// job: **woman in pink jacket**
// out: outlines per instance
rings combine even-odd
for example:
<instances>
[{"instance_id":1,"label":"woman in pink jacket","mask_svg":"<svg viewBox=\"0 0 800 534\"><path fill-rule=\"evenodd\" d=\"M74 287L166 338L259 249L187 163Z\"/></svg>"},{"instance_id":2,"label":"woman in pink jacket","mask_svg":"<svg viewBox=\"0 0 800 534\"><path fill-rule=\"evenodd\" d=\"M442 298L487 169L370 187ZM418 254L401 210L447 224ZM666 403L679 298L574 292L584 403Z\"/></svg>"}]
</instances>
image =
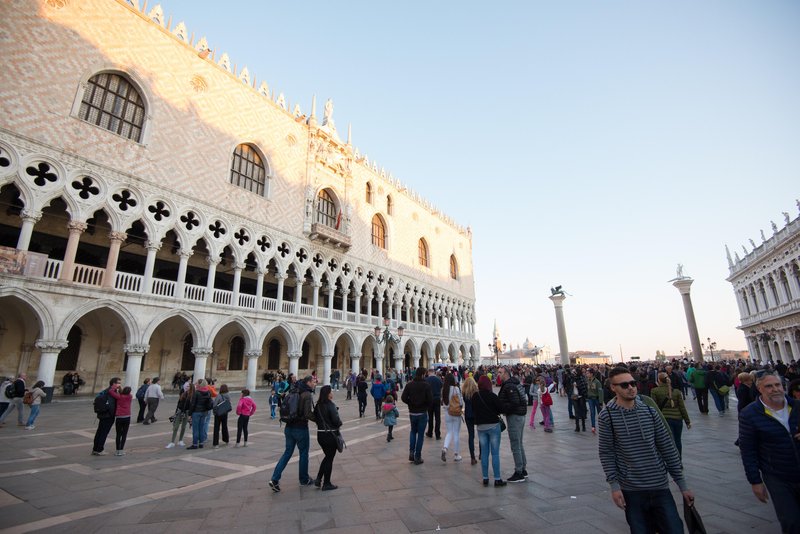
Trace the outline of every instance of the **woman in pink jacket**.
<instances>
[{"instance_id":1,"label":"woman in pink jacket","mask_svg":"<svg viewBox=\"0 0 800 534\"><path fill-rule=\"evenodd\" d=\"M108 389L109 393L116 401L115 423L116 433L116 456L121 456L125 455L124 448L128 431L130 426L131 414L131 405L133 397L131 388L127 386L119 390L119 383L114 387Z\"/></svg>"},{"instance_id":2,"label":"woman in pink jacket","mask_svg":"<svg viewBox=\"0 0 800 534\"><path fill-rule=\"evenodd\" d=\"M241 393L241 397L237 405L236 412L238 416L237 425L237 435L235 447L239 446L243 433L244 435L244 441L243 446L247 448L248 434L248 428L249 418L256 412L256 405L250 396L250 390L245 388Z\"/></svg>"}]
</instances>

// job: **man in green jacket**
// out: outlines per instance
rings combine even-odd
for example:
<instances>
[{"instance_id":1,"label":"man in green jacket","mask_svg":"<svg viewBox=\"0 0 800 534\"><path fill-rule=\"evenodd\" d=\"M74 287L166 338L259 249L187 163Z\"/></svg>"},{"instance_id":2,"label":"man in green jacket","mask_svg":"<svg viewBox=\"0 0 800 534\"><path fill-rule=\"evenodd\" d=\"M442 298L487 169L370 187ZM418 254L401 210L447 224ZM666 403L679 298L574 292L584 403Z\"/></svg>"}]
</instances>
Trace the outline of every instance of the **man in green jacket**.
<instances>
[{"instance_id":1,"label":"man in green jacket","mask_svg":"<svg viewBox=\"0 0 800 534\"><path fill-rule=\"evenodd\" d=\"M708 388L706 382L707 371L705 367L699 365L690 376L689 380L695 390L699 410L701 414L708 414Z\"/></svg>"}]
</instances>

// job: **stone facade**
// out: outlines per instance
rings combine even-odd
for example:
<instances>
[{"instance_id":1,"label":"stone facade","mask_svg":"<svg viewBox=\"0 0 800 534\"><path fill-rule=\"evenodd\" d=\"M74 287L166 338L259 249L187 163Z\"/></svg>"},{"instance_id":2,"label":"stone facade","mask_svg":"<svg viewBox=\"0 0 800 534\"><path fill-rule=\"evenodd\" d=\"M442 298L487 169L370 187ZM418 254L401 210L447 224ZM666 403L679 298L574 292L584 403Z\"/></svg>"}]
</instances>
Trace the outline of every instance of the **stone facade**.
<instances>
[{"instance_id":1,"label":"stone facade","mask_svg":"<svg viewBox=\"0 0 800 534\"><path fill-rule=\"evenodd\" d=\"M242 68L238 69L226 54L209 51L205 38L195 41L181 22L171 26L158 6L144 13L135 1L103 0L63 2L20 0L4 11L0 26L3 67L0 72L0 233L0 372L29 372L53 386L68 370L78 370L96 391L113 375L134 386L141 374L169 376L179 370L253 388L263 372L280 369L300 373L315 371L326 383L332 369L426 366L438 361L477 363L480 354L474 333L475 315L471 231L458 225L372 162L337 132L330 100L320 121L313 103L307 116ZM113 107L110 88L97 108L123 117L122 121L93 124L84 110L102 76L133 88L121 111ZM263 171L263 183L243 187L234 179L242 147ZM400 341L377 342L373 329L387 318L389 328L406 327ZM139 123L124 110L136 100L144 111ZM113 125L127 121L142 126L136 134Z\"/></svg>"},{"instance_id":2,"label":"stone facade","mask_svg":"<svg viewBox=\"0 0 800 534\"><path fill-rule=\"evenodd\" d=\"M745 333L750 359L776 362L780 360L786 363L800 359L800 216L792 220L789 212L784 212L784 227L779 229L776 223L772 222L772 235L768 238L761 232L762 243L758 246L750 239L751 251L743 246L744 258L736 252L733 257L727 252L730 275L727 279L733 286L741 318L740 329Z\"/></svg>"}]
</instances>

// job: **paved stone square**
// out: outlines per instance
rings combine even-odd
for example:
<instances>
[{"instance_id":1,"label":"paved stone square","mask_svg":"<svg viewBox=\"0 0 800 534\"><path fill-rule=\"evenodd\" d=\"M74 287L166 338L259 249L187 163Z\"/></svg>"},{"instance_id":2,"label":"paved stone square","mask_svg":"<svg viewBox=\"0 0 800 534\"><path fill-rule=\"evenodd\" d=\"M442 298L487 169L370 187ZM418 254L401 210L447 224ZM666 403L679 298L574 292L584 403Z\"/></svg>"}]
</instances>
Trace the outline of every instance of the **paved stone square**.
<instances>
[{"instance_id":1,"label":"paved stone square","mask_svg":"<svg viewBox=\"0 0 800 534\"><path fill-rule=\"evenodd\" d=\"M481 486L480 465L470 466L466 440L466 427L462 424L462 463L440 461L441 442L426 439L422 467L407 462L408 422L403 404L394 442L386 443L384 426L373 417L357 418L357 400L344 401L345 391L337 392L348 448L336 457L332 480L340 489L328 492L298 486L297 454L283 474L280 494L273 494L266 484L283 449L283 436L277 420L270 420L265 391L253 394L260 409L250 422L251 445L247 448L228 447L190 451L164 448L172 433L167 419L177 402L174 393L161 403L154 426L131 425L125 457L114 457L114 429L105 448L112 454L101 457L90 456L96 422L89 397L62 399L44 406L33 432L17 426L13 414L0 432L0 527L5 532L144 532L209 532L220 531L284 533L307 532L363 533L544 531L555 525L559 534L598 532L627 533L624 513L612 504L597 455L597 438L589 432L576 434L567 417L565 398L555 398L556 432L547 434L539 427L525 434L529 481L496 489ZM688 480L709 533L780 532L772 505L757 503L745 479L735 442L736 417L700 416L691 400L687 403L694 428L684 431L684 460ZM505 434L501 444L503 477L513 473L513 462ZM313 431L309 473L314 477L322 457ZM235 415L230 428L235 438ZM367 413L373 413L371 399Z\"/></svg>"}]
</instances>

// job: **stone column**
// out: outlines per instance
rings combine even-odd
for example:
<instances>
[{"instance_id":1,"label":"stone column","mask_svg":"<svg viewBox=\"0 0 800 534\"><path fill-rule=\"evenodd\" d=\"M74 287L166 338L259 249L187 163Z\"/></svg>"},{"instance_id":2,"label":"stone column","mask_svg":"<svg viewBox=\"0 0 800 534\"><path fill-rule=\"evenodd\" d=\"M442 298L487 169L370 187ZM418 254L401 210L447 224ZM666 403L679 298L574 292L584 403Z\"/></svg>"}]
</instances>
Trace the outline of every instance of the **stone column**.
<instances>
[{"instance_id":1,"label":"stone column","mask_svg":"<svg viewBox=\"0 0 800 534\"><path fill-rule=\"evenodd\" d=\"M207 256L208 271L205 295L204 298L204 302L209 303L213 303L215 278L217 265L220 263L221 259L219 257Z\"/></svg>"},{"instance_id":2,"label":"stone column","mask_svg":"<svg viewBox=\"0 0 800 534\"><path fill-rule=\"evenodd\" d=\"M283 313L282 306L283 302L284 284L286 278L286 274L280 272L276 272L277 286L277 310L276 308L277 313Z\"/></svg>"},{"instance_id":3,"label":"stone column","mask_svg":"<svg viewBox=\"0 0 800 534\"><path fill-rule=\"evenodd\" d=\"M192 254L192 250L190 249L186 250L182 249L179 252L179 269L176 284L174 297L178 299L185 299L185 283L188 261Z\"/></svg>"},{"instance_id":4,"label":"stone column","mask_svg":"<svg viewBox=\"0 0 800 534\"><path fill-rule=\"evenodd\" d=\"M566 297L563 293L549 296L554 305L556 317L561 361L562 366L570 363L567 339L563 311L563 303Z\"/></svg>"},{"instance_id":5,"label":"stone column","mask_svg":"<svg viewBox=\"0 0 800 534\"><path fill-rule=\"evenodd\" d=\"M312 317L316 318L318 316L319 298L319 291L322 284L321 281L314 280L312 284L313 293L312 294Z\"/></svg>"},{"instance_id":6,"label":"stone column","mask_svg":"<svg viewBox=\"0 0 800 534\"><path fill-rule=\"evenodd\" d=\"M784 363L788 364L790 361L790 359L786 352L786 348L785 343L783 337L783 333L779 333L775 338L775 342L778 346L778 351L781 359Z\"/></svg>"},{"instance_id":7,"label":"stone column","mask_svg":"<svg viewBox=\"0 0 800 534\"><path fill-rule=\"evenodd\" d=\"M292 353L288 353L287 355L289 359L289 373L293 373L298 380L303 378L298 376L299 362L300 357L301 359L302 353L298 352L294 352Z\"/></svg>"},{"instance_id":8,"label":"stone column","mask_svg":"<svg viewBox=\"0 0 800 534\"><path fill-rule=\"evenodd\" d=\"M693 356L696 362L703 362L704 360L696 322L690 295L690 287L694 280L690 278L687 277L678 279L673 282L673 286L678 289L682 297L686 319L688 327Z\"/></svg>"},{"instance_id":9,"label":"stone column","mask_svg":"<svg viewBox=\"0 0 800 534\"><path fill-rule=\"evenodd\" d=\"M65 282L72 282L74 275L75 259L80 239L80 235L87 229L88 225L84 222L74 221L70 221L67 226L69 234L59 279Z\"/></svg>"},{"instance_id":10,"label":"stone column","mask_svg":"<svg viewBox=\"0 0 800 534\"><path fill-rule=\"evenodd\" d=\"M769 278L765 276L762 280L764 285L767 302L768 308L773 308L777 307L779 303L775 300L775 296L772 291L772 288L769 283Z\"/></svg>"},{"instance_id":11,"label":"stone column","mask_svg":"<svg viewBox=\"0 0 800 534\"><path fill-rule=\"evenodd\" d=\"M323 354L323 385L330 385L331 383L330 377L331 371L331 365L333 354Z\"/></svg>"},{"instance_id":12,"label":"stone column","mask_svg":"<svg viewBox=\"0 0 800 534\"><path fill-rule=\"evenodd\" d=\"M234 276L232 296L232 300L231 305L234 307L240 307L239 300L241 280L241 273L245 266L244 264L237 261L234 266Z\"/></svg>"},{"instance_id":13,"label":"stone column","mask_svg":"<svg viewBox=\"0 0 800 534\"><path fill-rule=\"evenodd\" d=\"M142 360L144 356L149 349L149 345L140 345L127 344L122 347L128 356L124 385L130 387L135 392L139 386L140 372Z\"/></svg>"},{"instance_id":14,"label":"stone column","mask_svg":"<svg viewBox=\"0 0 800 534\"><path fill-rule=\"evenodd\" d=\"M800 360L800 353L797 341L796 341L794 333L790 331L787 334L788 341L789 341L792 353L791 358L795 360L796 362Z\"/></svg>"},{"instance_id":15,"label":"stone column","mask_svg":"<svg viewBox=\"0 0 800 534\"><path fill-rule=\"evenodd\" d=\"M395 355L394 360L394 367L396 372L402 375L403 367L404 355L401 351L400 353Z\"/></svg>"},{"instance_id":16,"label":"stone column","mask_svg":"<svg viewBox=\"0 0 800 534\"><path fill-rule=\"evenodd\" d=\"M35 347L40 349L41 353L37 378L44 382L46 387L52 388L54 384L56 365L59 353L68 346L67 340L44 340L40 339L35 342Z\"/></svg>"},{"instance_id":17,"label":"stone column","mask_svg":"<svg viewBox=\"0 0 800 534\"><path fill-rule=\"evenodd\" d=\"M794 300L800 299L800 284L793 274L792 270L791 265L786 267L787 280L789 284L789 287L793 300L790 295L789 301Z\"/></svg>"},{"instance_id":18,"label":"stone column","mask_svg":"<svg viewBox=\"0 0 800 534\"><path fill-rule=\"evenodd\" d=\"M749 336L745 337L748 348L749 354L750 352L749 359L751 361L756 361L757 357L758 357L758 353L756 349L756 343L755 339Z\"/></svg>"},{"instance_id":19,"label":"stone column","mask_svg":"<svg viewBox=\"0 0 800 534\"><path fill-rule=\"evenodd\" d=\"M413 361L413 365L415 369L419 367L420 363L421 356L421 352L419 350L412 355Z\"/></svg>"},{"instance_id":20,"label":"stone column","mask_svg":"<svg viewBox=\"0 0 800 534\"><path fill-rule=\"evenodd\" d=\"M194 378L195 383L199 380L205 378L206 369L208 357L212 352L212 348L203 348L195 347L190 351L195 355Z\"/></svg>"},{"instance_id":21,"label":"stone column","mask_svg":"<svg viewBox=\"0 0 800 534\"><path fill-rule=\"evenodd\" d=\"M347 321L347 310L348 298L350 291L349 289L343 289L342 294L342 319L343 321Z\"/></svg>"},{"instance_id":22,"label":"stone column","mask_svg":"<svg viewBox=\"0 0 800 534\"><path fill-rule=\"evenodd\" d=\"M360 360L362 355L359 353L355 353L351 355L351 368L354 374L357 375L360 373Z\"/></svg>"},{"instance_id":23,"label":"stone column","mask_svg":"<svg viewBox=\"0 0 800 534\"><path fill-rule=\"evenodd\" d=\"M327 289L328 301L328 319L333 319L333 315L332 313L334 306L335 286L329 284Z\"/></svg>"},{"instance_id":24,"label":"stone column","mask_svg":"<svg viewBox=\"0 0 800 534\"><path fill-rule=\"evenodd\" d=\"M302 291L304 283L304 279L301 277L297 277L296 280L295 293L294 298L295 296L295 314L300 314L300 310L302 295Z\"/></svg>"},{"instance_id":25,"label":"stone column","mask_svg":"<svg viewBox=\"0 0 800 534\"><path fill-rule=\"evenodd\" d=\"M245 355L247 359L247 376L246 387L252 392L256 390L257 377L258 359L261 355L261 350L252 350L246 352Z\"/></svg>"},{"instance_id":26,"label":"stone column","mask_svg":"<svg viewBox=\"0 0 800 534\"><path fill-rule=\"evenodd\" d=\"M767 363L770 359L770 353L768 345L768 342L760 340L758 342L758 346L760 350L761 358L762 363Z\"/></svg>"},{"instance_id":27,"label":"stone column","mask_svg":"<svg viewBox=\"0 0 800 534\"><path fill-rule=\"evenodd\" d=\"M378 316L379 320L383 318L383 296L382 294L378 300Z\"/></svg>"},{"instance_id":28,"label":"stone column","mask_svg":"<svg viewBox=\"0 0 800 534\"><path fill-rule=\"evenodd\" d=\"M384 360L384 352L379 345L377 350L374 355L375 361L375 366L382 375L384 374L383 362Z\"/></svg>"},{"instance_id":29,"label":"stone column","mask_svg":"<svg viewBox=\"0 0 800 534\"><path fill-rule=\"evenodd\" d=\"M262 312L263 306L262 302L263 300L263 291L265 270L259 266L256 271L257 273L257 282L255 300L255 309Z\"/></svg>"},{"instance_id":30,"label":"stone column","mask_svg":"<svg viewBox=\"0 0 800 534\"><path fill-rule=\"evenodd\" d=\"M370 322L372 321L372 294L370 294L369 296L368 294L367 311L367 315Z\"/></svg>"},{"instance_id":31,"label":"stone column","mask_svg":"<svg viewBox=\"0 0 800 534\"><path fill-rule=\"evenodd\" d=\"M109 233L110 245L103 281L103 287L110 288L114 288L115 286L116 270L120 248L122 243L126 240L127 234L123 232L112 232Z\"/></svg>"},{"instance_id":32,"label":"stone column","mask_svg":"<svg viewBox=\"0 0 800 534\"><path fill-rule=\"evenodd\" d=\"M21 213L22 225L20 231L16 248L21 251L27 251L28 249L34 226L40 220L42 215L41 211L23 209Z\"/></svg>"},{"instance_id":33,"label":"stone column","mask_svg":"<svg viewBox=\"0 0 800 534\"><path fill-rule=\"evenodd\" d=\"M152 290L153 274L157 251L161 249L161 242L147 241L145 245L147 250L147 255L143 283L141 290L143 294L151 294Z\"/></svg>"}]
</instances>

